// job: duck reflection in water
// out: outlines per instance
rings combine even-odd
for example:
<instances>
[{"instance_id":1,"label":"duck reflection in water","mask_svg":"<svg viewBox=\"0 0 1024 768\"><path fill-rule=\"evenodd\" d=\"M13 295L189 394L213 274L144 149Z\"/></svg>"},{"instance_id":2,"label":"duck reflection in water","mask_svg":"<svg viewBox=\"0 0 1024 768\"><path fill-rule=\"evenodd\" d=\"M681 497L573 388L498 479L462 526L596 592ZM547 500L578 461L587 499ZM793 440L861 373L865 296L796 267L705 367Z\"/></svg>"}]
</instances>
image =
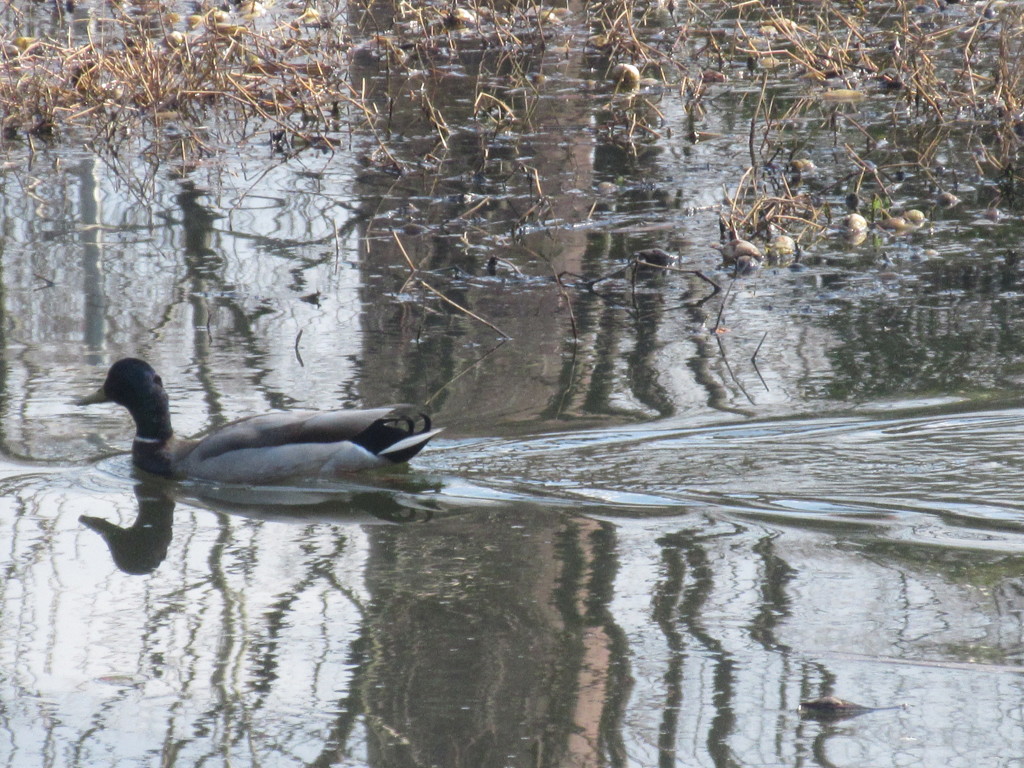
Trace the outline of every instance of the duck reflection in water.
<instances>
[{"instance_id":1,"label":"duck reflection in water","mask_svg":"<svg viewBox=\"0 0 1024 768\"><path fill-rule=\"evenodd\" d=\"M166 557L172 537L172 526L175 503L169 494L161 488L150 485L140 484L135 487L135 491L139 512L133 524L126 528L102 518L82 515L78 520L88 528L99 533L106 543L116 566L125 573L136 575L148 574L155 570Z\"/></svg>"},{"instance_id":2,"label":"duck reflection in water","mask_svg":"<svg viewBox=\"0 0 1024 768\"><path fill-rule=\"evenodd\" d=\"M206 487L199 496L190 496L186 502L200 505L216 513L259 519L298 523L320 522L334 524L397 524L431 521L436 511L428 501L420 498L419 493L435 487L417 484L414 493L372 489L353 491L322 492L303 489ZM123 527L103 518L83 515L78 521L104 538L117 569L131 575L145 575L153 572L166 558L171 541L175 506L174 492L181 490L174 484L157 481L136 484L135 491L139 512L132 526Z\"/></svg>"}]
</instances>

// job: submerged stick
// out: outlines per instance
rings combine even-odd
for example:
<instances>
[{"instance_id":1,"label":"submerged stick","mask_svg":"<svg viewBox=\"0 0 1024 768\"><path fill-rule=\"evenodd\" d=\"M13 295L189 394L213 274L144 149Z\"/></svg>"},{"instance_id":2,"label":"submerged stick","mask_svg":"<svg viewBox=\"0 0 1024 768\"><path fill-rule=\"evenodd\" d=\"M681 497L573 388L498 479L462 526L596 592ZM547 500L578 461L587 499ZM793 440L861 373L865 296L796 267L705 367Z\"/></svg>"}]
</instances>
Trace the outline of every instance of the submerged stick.
<instances>
[{"instance_id":1,"label":"submerged stick","mask_svg":"<svg viewBox=\"0 0 1024 768\"><path fill-rule=\"evenodd\" d=\"M506 338L500 340L489 350L464 368L439 387L427 398L423 402L424 406L429 406L438 395L472 370L483 363L486 359L496 352L508 339Z\"/></svg>"},{"instance_id":2,"label":"submerged stick","mask_svg":"<svg viewBox=\"0 0 1024 768\"><path fill-rule=\"evenodd\" d=\"M410 283L415 282L424 288L433 293L447 303L470 317L492 329L504 339L511 339L512 337L490 322L456 302L428 283L419 275L420 271L413 263L397 234L392 232L393 237L411 271L402 288L402 293Z\"/></svg>"},{"instance_id":3,"label":"submerged stick","mask_svg":"<svg viewBox=\"0 0 1024 768\"><path fill-rule=\"evenodd\" d=\"M735 283L735 278L729 285L723 297L722 302L716 320L715 325L713 329L713 333L718 333L721 327L721 322L725 307L733 286Z\"/></svg>"},{"instance_id":4,"label":"submerged stick","mask_svg":"<svg viewBox=\"0 0 1024 768\"><path fill-rule=\"evenodd\" d=\"M432 286L421 278L417 278L417 282L422 286L450 305L472 318L492 329L504 339L511 339L512 337L490 322L454 301Z\"/></svg>"}]
</instances>

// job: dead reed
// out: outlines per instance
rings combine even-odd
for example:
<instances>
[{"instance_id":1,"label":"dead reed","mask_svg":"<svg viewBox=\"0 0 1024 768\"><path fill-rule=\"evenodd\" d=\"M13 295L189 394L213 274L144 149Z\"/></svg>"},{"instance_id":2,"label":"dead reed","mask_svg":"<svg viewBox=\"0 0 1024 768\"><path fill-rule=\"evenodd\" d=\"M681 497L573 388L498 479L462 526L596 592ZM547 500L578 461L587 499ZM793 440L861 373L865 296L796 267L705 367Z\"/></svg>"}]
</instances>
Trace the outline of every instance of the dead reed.
<instances>
[{"instance_id":1,"label":"dead reed","mask_svg":"<svg viewBox=\"0 0 1024 768\"><path fill-rule=\"evenodd\" d=\"M1024 132L1024 10L1016 3L907 2L660 0L603 0L583 6L547 7L537 2L379 3L319 7L310 1L272 6L249 0L236 6L181 16L173 3L106 4L86 21L58 20L47 34L19 34L30 13L10 4L5 11L10 32L0 48L0 109L4 141L86 136L100 152L124 153L140 135L188 163L261 136L279 152L330 151L358 126L379 144L366 163L393 175L438 164L454 131L467 125L491 140L528 129L538 102L567 62L594 86L594 141L638 163L648 150L678 140L699 141L716 99L749 101L746 134L734 138L745 147L749 166L727 193L722 213L724 233L765 242L783 232L805 245L835 225L844 210L860 207L873 219L901 206L893 181L913 172L940 194L955 195L958 181L942 160L955 144L974 163L971 172L998 185L1001 201L1016 197L1021 178L1019 154ZM503 161L532 197L516 226L543 219L547 210L544 180L535 167ZM390 141L399 118L407 135L412 121L432 134L435 142L412 157ZM835 168L815 168L808 156L830 139ZM671 125L661 105L669 98L681 99L686 126ZM469 91L452 98L452 79L466 84ZM866 99L873 101L870 122L857 108Z\"/></svg>"}]
</instances>

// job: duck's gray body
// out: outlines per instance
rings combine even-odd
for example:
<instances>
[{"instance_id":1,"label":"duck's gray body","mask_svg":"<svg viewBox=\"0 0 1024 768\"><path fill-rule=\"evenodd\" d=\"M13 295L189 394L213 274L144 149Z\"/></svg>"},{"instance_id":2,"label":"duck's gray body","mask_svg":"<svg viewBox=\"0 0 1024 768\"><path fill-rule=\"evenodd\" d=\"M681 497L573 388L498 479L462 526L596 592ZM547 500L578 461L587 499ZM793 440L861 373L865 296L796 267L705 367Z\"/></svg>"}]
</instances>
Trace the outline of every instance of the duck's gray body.
<instances>
[{"instance_id":1,"label":"duck's gray body","mask_svg":"<svg viewBox=\"0 0 1024 768\"><path fill-rule=\"evenodd\" d=\"M278 412L237 420L198 440L186 440L176 437L171 428L167 396L159 376L146 362L131 357L114 363L103 386L93 395L82 400L80 404L113 401L125 406L133 416L137 431L132 450L134 464L143 470L170 478L189 478L230 483L269 484L301 478L331 478L376 467L402 463L414 457L441 429L431 429L430 418L403 405L363 410Z\"/></svg>"}]
</instances>

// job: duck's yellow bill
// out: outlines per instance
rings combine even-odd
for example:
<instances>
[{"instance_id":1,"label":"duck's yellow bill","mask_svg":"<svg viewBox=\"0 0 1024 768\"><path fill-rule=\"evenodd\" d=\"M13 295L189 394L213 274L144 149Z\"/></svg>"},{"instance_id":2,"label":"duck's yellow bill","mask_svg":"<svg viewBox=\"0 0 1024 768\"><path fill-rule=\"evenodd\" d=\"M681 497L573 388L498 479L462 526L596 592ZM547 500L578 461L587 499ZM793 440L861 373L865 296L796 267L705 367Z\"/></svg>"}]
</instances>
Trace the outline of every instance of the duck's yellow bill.
<instances>
[{"instance_id":1,"label":"duck's yellow bill","mask_svg":"<svg viewBox=\"0 0 1024 768\"><path fill-rule=\"evenodd\" d=\"M92 394L77 400L75 404L79 406L83 406L100 403L109 402L109 399L102 387Z\"/></svg>"}]
</instances>

